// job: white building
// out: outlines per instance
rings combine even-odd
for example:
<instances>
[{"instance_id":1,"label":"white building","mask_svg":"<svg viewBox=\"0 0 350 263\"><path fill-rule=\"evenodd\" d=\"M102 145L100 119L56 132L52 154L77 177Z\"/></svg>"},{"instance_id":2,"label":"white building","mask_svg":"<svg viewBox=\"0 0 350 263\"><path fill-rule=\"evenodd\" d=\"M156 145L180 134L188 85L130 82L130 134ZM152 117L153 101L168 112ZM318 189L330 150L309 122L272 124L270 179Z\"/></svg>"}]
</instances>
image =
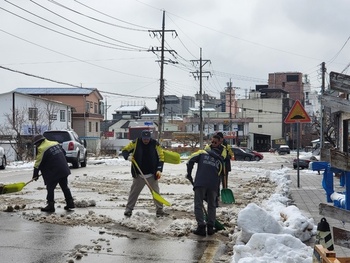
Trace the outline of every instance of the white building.
<instances>
[{"instance_id":1,"label":"white building","mask_svg":"<svg viewBox=\"0 0 350 263\"><path fill-rule=\"evenodd\" d=\"M35 134L42 134L45 130L64 129L71 129L71 106L62 103L20 93L14 92L9 92L7 93L0 94L0 105L3 105L0 109L0 134L2 138L1 145L5 149L8 162L9 161L17 160L12 146L13 142L12 138L16 136L22 136L30 141Z\"/></svg>"},{"instance_id":2,"label":"white building","mask_svg":"<svg viewBox=\"0 0 350 263\"><path fill-rule=\"evenodd\" d=\"M283 116L282 112L283 108L283 97L275 98L261 98L261 93L256 91L251 91L249 94L249 99L241 99L237 101L237 105L239 109L237 115L241 115L241 118L253 118L253 122L249 123L249 135L248 148L254 148L259 147L259 144L266 149L266 145L270 145L272 140L280 139L283 135L283 129L282 125L283 121Z\"/></svg>"}]
</instances>

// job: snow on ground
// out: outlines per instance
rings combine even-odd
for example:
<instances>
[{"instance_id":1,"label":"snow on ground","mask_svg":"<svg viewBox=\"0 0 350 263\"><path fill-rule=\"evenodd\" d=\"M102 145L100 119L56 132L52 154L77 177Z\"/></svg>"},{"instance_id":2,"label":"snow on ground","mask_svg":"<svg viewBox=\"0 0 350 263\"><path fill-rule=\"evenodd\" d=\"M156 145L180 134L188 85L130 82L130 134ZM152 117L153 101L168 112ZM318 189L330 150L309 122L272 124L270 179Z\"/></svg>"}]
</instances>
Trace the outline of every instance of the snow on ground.
<instances>
[{"instance_id":1,"label":"snow on ground","mask_svg":"<svg viewBox=\"0 0 350 263\"><path fill-rule=\"evenodd\" d=\"M288 174L291 171L293 156L280 156L270 153L264 153L265 158L259 162L245 162L233 161L228 184L235 197L235 204L221 204L217 211L217 220L223 224L226 229L216 233L215 237L226 243L229 248L226 256L221 262L249 263L264 262L296 262L301 263L312 262L313 249L303 243L316 234L316 226L313 219L305 217L298 208L290 204L289 194L290 182ZM78 209L66 216L58 213L50 215L43 215L38 209L38 200L44 196L45 190L43 185L34 189L42 191L41 197L28 189L25 193L19 193L8 195L0 195L0 202L3 206L1 210L6 210L10 204L19 203L21 208L26 205L22 212L23 216L29 220L59 224L74 225L89 225L102 227L112 223L140 232L147 232L158 235L177 237L191 237L191 230L197 226L193 213L193 193L191 185L185 178L186 169L185 162L178 165L165 164L163 175L160 182L161 195L172 203L171 207L164 208L171 215L166 219L160 219L155 216L154 209L150 193L146 187L141 194L132 216L126 219L123 214L131 182L130 169L130 163L124 159L100 158L89 159L88 165L89 169L82 168L73 170L69 180L77 206L84 209ZM12 163L5 169L32 169L34 163ZM62 198L56 203L64 204ZM90 170L93 165L96 170ZM111 211L120 211L112 214Z\"/></svg>"}]
</instances>

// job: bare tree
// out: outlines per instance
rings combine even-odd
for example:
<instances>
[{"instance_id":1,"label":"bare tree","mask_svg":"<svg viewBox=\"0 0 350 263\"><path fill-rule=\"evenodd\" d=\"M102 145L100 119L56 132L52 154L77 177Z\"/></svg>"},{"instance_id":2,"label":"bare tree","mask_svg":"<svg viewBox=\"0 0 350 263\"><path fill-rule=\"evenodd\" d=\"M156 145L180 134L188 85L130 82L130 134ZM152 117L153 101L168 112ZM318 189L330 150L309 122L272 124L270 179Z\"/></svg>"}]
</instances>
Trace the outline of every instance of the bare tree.
<instances>
[{"instance_id":1,"label":"bare tree","mask_svg":"<svg viewBox=\"0 0 350 263\"><path fill-rule=\"evenodd\" d=\"M21 108L11 109L9 113L5 113L4 115L7 121L1 126L0 132L3 138L9 141L11 147L15 152L17 160L31 159L33 156L33 152L32 137L38 134L42 134L47 129L51 129L52 122L57 119L58 107L52 102L46 101L44 105L39 103L38 99L33 99L29 106L25 105Z\"/></svg>"},{"instance_id":2,"label":"bare tree","mask_svg":"<svg viewBox=\"0 0 350 263\"><path fill-rule=\"evenodd\" d=\"M27 123L27 114L28 110L24 107L20 109L10 110L10 113L5 113L4 115L7 121L2 125L0 131L3 138L9 141L11 147L14 151L16 155L17 160L22 160L27 157L28 151L27 147L28 143L28 139L26 139L21 135L24 128L25 123Z\"/></svg>"},{"instance_id":3,"label":"bare tree","mask_svg":"<svg viewBox=\"0 0 350 263\"><path fill-rule=\"evenodd\" d=\"M180 132L177 132L173 133L173 139L185 145L189 145L192 149L195 149L199 143L200 134L198 133L192 133Z\"/></svg>"},{"instance_id":4,"label":"bare tree","mask_svg":"<svg viewBox=\"0 0 350 263\"><path fill-rule=\"evenodd\" d=\"M336 147L337 137L338 136L336 131L337 131L336 115L331 113L331 109L329 108L325 108L323 113L324 115L323 117L325 121L323 126L322 128L321 130L322 121L323 120L315 119L315 120L312 125L315 130L319 136L320 138L322 129L323 132L325 142L329 142L332 147Z\"/></svg>"},{"instance_id":5,"label":"bare tree","mask_svg":"<svg viewBox=\"0 0 350 263\"><path fill-rule=\"evenodd\" d=\"M60 118L59 113L59 109L56 104L52 103L52 102L47 100L45 103L45 106L43 114L44 119L43 117L44 122L48 124L48 130L51 130L52 128L52 123L59 118Z\"/></svg>"}]
</instances>

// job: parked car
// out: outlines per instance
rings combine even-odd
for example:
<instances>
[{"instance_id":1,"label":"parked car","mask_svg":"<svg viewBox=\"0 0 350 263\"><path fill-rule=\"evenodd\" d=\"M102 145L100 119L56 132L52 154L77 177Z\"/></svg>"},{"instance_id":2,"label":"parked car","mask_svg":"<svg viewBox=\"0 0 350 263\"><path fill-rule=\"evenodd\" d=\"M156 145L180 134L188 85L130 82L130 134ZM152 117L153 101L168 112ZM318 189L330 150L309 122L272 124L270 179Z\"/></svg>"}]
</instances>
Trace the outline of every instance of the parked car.
<instances>
[{"instance_id":1,"label":"parked car","mask_svg":"<svg viewBox=\"0 0 350 263\"><path fill-rule=\"evenodd\" d=\"M47 131L43 133L43 136L49 140L59 142L66 153L66 158L67 162L72 164L73 168L86 167L87 163L87 157L86 140L81 140L78 135L74 131L68 130L55 130L53 131Z\"/></svg>"},{"instance_id":2,"label":"parked car","mask_svg":"<svg viewBox=\"0 0 350 263\"><path fill-rule=\"evenodd\" d=\"M280 146L277 150L278 154L282 155L285 154L290 154L290 149L288 145L280 145Z\"/></svg>"},{"instance_id":3,"label":"parked car","mask_svg":"<svg viewBox=\"0 0 350 263\"><path fill-rule=\"evenodd\" d=\"M237 160L251 161L254 160L254 155L250 153L248 153L244 150L238 147L233 147L231 148L234 154L234 159Z\"/></svg>"},{"instance_id":4,"label":"parked car","mask_svg":"<svg viewBox=\"0 0 350 263\"><path fill-rule=\"evenodd\" d=\"M3 147L0 147L0 170L4 170L6 167L6 157L5 152Z\"/></svg>"},{"instance_id":5,"label":"parked car","mask_svg":"<svg viewBox=\"0 0 350 263\"><path fill-rule=\"evenodd\" d=\"M299 156L299 159L297 158L293 160L293 168L296 169L297 169L298 163L298 159L299 161L299 169L308 169L309 167L310 162L320 161L314 156Z\"/></svg>"},{"instance_id":6,"label":"parked car","mask_svg":"<svg viewBox=\"0 0 350 263\"><path fill-rule=\"evenodd\" d=\"M264 158L263 154L260 153L256 151L245 147L241 147L241 149L245 150L248 153L250 153L254 155L254 159L255 161L259 161Z\"/></svg>"}]
</instances>

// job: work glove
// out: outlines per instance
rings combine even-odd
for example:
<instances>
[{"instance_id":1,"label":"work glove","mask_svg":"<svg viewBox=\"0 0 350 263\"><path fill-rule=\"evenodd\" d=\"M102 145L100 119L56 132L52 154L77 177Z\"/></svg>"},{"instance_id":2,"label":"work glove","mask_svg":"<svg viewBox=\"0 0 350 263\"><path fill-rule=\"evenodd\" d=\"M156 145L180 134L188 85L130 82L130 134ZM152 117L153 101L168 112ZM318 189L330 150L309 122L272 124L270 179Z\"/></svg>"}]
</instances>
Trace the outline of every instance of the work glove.
<instances>
[{"instance_id":1,"label":"work glove","mask_svg":"<svg viewBox=\"0 0 350 263\"><path fill-rule=\"evenodd\" d=\"M35 181L37 181L39 177L39 169L35 168L34 167L32 179Z\"/></svg>"},{"instance_id":2,"label":"work glove","mask_svg":"<svg viewBox=\"0 0 350 263\"><path fill-rule=\"evenodd\" d=\"M156 174L156 180L159 180L161 178L162 174L160 171L157 171Z\"/></svg>"},{"instance_id":3,"label":"work glove","mask_svg":"<svg viewBox=\"0 0 350 263\"><path fill-rule=\"evenodd\" d=\"M128 161L132 162L134 158L133 159L133 155L129 155L128 157Z\"/></svg>"}]
</instances>

